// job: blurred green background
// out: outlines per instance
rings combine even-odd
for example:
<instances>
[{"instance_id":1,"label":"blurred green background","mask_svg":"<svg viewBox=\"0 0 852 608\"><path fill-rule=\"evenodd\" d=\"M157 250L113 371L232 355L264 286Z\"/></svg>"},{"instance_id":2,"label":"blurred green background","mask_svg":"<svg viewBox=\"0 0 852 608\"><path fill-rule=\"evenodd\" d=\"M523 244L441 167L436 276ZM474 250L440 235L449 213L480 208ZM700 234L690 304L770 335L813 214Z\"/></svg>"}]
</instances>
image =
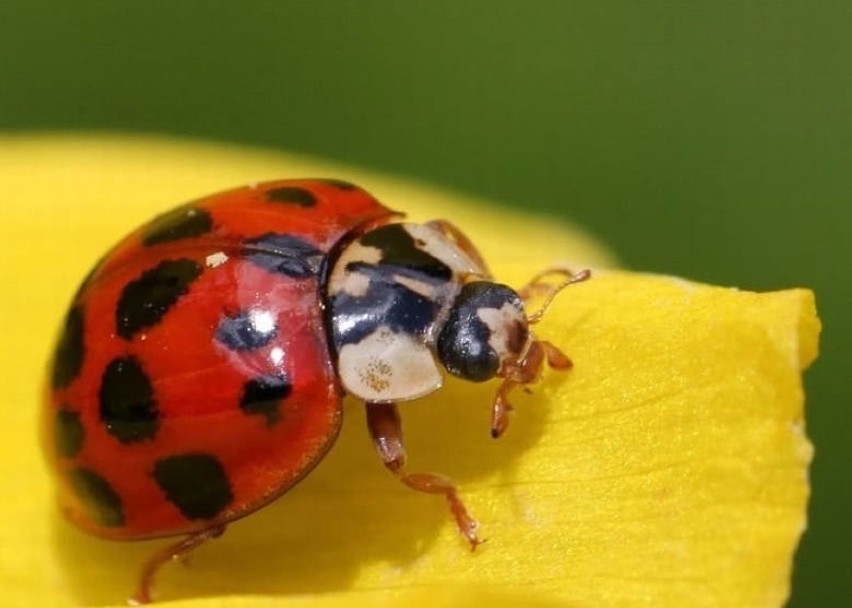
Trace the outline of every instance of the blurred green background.
<instances>
[{"instance_id":1,"label":"blurred green background","mask_svg":"<svg viewBox=\"0 0 852 608\"><path fill-rule=\"evenodd\" d=\"M852 262L852 166L852 4L848 0L558 1L239 1L122 2L4 0L0 2L0 131L87 129L163 132L247 143L311 153L424 179L515 205L570 217L603 237L629 266L755 290L800 285L815 288L825 326L821 359L809 373L809 432L816 444L810 526L797 557L792 606L849 606L852 575L849 471L852 467L850 385L840 367L850 356L850 279L837 270Z\"/></svg>"}]
</instances>

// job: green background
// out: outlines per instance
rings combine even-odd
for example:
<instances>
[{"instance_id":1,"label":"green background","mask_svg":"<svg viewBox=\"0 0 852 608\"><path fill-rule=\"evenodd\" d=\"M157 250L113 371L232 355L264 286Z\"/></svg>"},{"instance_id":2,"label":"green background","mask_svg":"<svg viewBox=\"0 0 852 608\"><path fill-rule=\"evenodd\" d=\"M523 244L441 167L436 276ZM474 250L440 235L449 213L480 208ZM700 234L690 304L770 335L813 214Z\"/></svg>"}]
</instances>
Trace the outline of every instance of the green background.
<instances>
[{"instance_id":1,"label":"green background","mask_svg":"<svg viewBox=\"0 0 852 608\"><path fill-rule=\"evenodd\" d=\"M850 385L840 368L850 357L850 280L845 271L852 260L852 166L852 4L848 0L564 1L500 0L315 2L253 1L90 2L0 0L0 131L95 128L175 133L303 151L424 179L512 204L568 216L602 236L629 266L758 290L800 285L815 288L825 327L821 359L809 373L809 432L816 444L810 526L797 557L792 606L846 606L852 589L850 505Z\"/></svg>"}]
</instances>

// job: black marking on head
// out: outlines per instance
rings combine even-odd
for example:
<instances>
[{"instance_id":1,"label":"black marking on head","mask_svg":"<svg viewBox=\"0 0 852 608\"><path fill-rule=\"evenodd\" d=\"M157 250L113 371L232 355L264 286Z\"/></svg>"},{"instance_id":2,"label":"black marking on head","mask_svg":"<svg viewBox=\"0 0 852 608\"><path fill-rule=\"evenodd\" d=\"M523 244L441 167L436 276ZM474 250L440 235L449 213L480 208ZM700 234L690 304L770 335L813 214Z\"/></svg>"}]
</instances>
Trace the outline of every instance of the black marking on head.
<instances>
[{"instance_id":1,"label":"black marking on head","mask_svg":"<svg viewBox=\"0 0 852 608\"><path fill-rule=\"evenodd\" d=\"M85 429L81 422L79 414L64 408L60 408L56 413L54 433L55 435L55 448L58 455L65 458L71 458L77 455L81 449L85 438Z\"/></svg>"},{"instance_id":2,"label":"black marking on head","mask_svg":"<svg viewBox=\"0 0 852 608\"><path fill-rule=\"evenodd\" d=\"M171 307L184 295L188 292L190 286L202 273L203 267L195 261L188 259L165 260L153 268L146 271L137 279L127 284L120 295L116 310L116 323L117 333L123 338L129 340L139 331L158 324Z\"/></svg>"},{"instance_id":3,"label":"black marking on head","mask_svg":"<svg viewBox=\"0 0 852 608\"><path fill-rule=\"evenodd\" d=\"M186 518L191 520L210 519L215 517L233 501L233 494L224 467L215 457L202 453L189 453L164 458L156 462L152 474L155 480L170 502L175 505Z\"/></svg>"},{"instance_id":4,"label":"black marking on head","mask_svg":"<svg viewBox=\"0 0 852 608\"><path fill-rule=\"evenodd\" d=\"M306 189L298 187L288 187L284 186L271 189L266 191L265 196L268 202L292 204L305 208L314 207L317 202L316 198L312 192Z\"/></svg>"},{"instance_id":5,"label":"black marking on head","mask_svg":"<svg viewBox=\"0 0 852 608\"><path fill-rule=\"evenodd\" d=\"M336 188L340 190L347 191L352 191L357 190L360 188L353 183L343 180L336 179L330 178L324 178L320 180L323 183Z\"/></svg>"},{"instance_id":6,"label":"black marking on head","mask_svg":"<svg viewBox=\"0 0 852 608\"><path fill-rule=\"evenodd\" d=\"M325 255L312 244L300 238L285 234L268 233L262 236L246 241L246 259L266 270L284 275L293 278L306 278L318 275Z\"/></svg>"},{"instance_id":7,"label":"black marking on head","mask_svg":"<svg viewBox=\"0 0 852 608\"><path fill-rule=\"evenodd\" d=\"M480 382L494 377L500 369L500 356L489 344L491 333L490 329L478 316L479 311L486 308L501 309L506 302L522 310L522 304L517 294L507 286L483 281L476 281L465 285L456 300L445 323L438 336L437 349L440 360L448 371L455 375L471 381ZM519 332L520 346L524 345L526 338L525 327L522 337Z\"/></svg>"},{"instance_id":8,"label":"black marking on head","mask_svg":"<svg viewBox=\"0 0 852 608\"><path fill-rule=\"evenodd\" d=\"M159 425L159 416L151 382L138 360L132 356L117 358L110 362L103 373L99 395L99 416L109 433L124 445L154 438Z\"/></svg>"},{"instance_id":9,"label":"black marking on head","mask_svg":"<svg viewBox=\"0 0 852 608\"><path fill-rule=\"evenodd\" d=\"M383 255L379 265L394 267L405 274L422 280L443 281L449 281L452 277L452 270L444 263L419 247L412 236L405 228L403 224L389 224L367 232L358 240L362 245L379 249ZM363 265L360 263L353 263L346 268L353 267ZM414 271L414 275L404 271Z\"/></svg>"},{"instance_id":10,"label":"black marking on head","mask_svg":"<svg viewBox=\"0 0 852 608\"><path fill-rule=\"evenodd\" d=\"M280 421L280 402L292 392L292 386L287 377L280 374L272 374L257 377L245 383L243 394L240 404L241 409L247 414L254 415L261 415L265 417L267 426L272 426Z\"/></svg>"},{"instance_id":11,"label":"black marking on head","mask_svg":"<svg viewBox=\"0 0 852 608\"><path fill-rule=\"evenodd\" d=\"M270 328L258 325L258 315L273 314L267 311L253 309L240 311L234 316L225 315L221 319L215 333L216 340L232 351L248 351L263 347L275 336L277 329L274 325Z\"/></svg>"},{"instance_id":12,"label":"black marking on head","mask_svg":"<svg viewBox=\"0 0 852 608\"><path fill-rule=\"evenodd\" d=\"M213 221L209 212L200 208L189 206L184 206L165 213L152 220L144 229L142 236L142 244L147 246L200 236L211 231L213 227Z\"/></svg>"},{"instance_id":13,"label":"black marking on head","mask_svg":"<svg viewBox=\"0 0 852 608\"><path fill-rule=\"evenodd\" d=\"M72 488L82 502L90 518L104 527L120 527L124 525L124 516L122 502L120 497L106 479L93 471L83 468L78 468L70 470L68 474Z\"/></svg>"},{"instance_id":14,"label":"black marking on head","mask_svg":"<svg viewBox=\"0 0 852 608\"><path fill-rule=\"evenodd\" d=\"M438 310L437 304L427 298L413 292L399 283L371 280L367 292L362 296L354 296L344 291L334 295L331 301L331 310L332 336L335 348L339 351L344 345L359 342L381 326L388 327L393 333L404 333L415 336L424 335L434 321Z\"/></svg>"},{"instance_id":15,"label":"black marking on head","mask_svg":"<svg viewBox=\"0 0 852 608\"><path fill-rule=\"evenodd\" d=\"M54 357L52 375L52 385L54 389L66 387L78 376L82 368L85 354L84 341L84 318L83 307L79 304L73 305L67 314Z\"/></svg>"}]
</instances>

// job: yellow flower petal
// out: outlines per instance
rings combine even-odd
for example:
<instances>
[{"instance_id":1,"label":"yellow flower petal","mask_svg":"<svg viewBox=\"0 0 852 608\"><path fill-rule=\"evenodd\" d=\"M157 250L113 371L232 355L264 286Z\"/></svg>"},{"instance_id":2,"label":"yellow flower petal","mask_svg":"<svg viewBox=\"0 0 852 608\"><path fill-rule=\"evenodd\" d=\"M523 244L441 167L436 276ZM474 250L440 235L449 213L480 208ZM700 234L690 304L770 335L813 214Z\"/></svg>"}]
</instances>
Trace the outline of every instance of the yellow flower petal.
<instances>
[{"instance_id":1,"label":"yellow flower petal","mask_svg":"<svg viewBox=\"0 0 852 608\"><path fill-rule=\"evenodd\" d=\"M780 606L787 596L792 555L804 526L810 446L804 435L800 372L816 357L818 330L812 295L803 289L761 294L706 286L666 277L599 270L591 281L568 288L558 299L536 332L567 350L577 365L569 374L548 373L533 395L515 394L516 412L506 436L497 442L489 438L489 409L494 387L452 381L438 395L402 406L412 469L438 470L454 478L488 542L472 554L455 532L442 501L404 489L381 468L365 431L363 407L347 401L345 426L337 445L316 471L281 500L233 526L224 537L197 551L188 567L168 566L160 576L159 595L180 607L351 606L466 606L480 601L491 606ZM411 211L414 218L445 217L460 225L482 249L500 279L519 286L536 270L558 263L606 265L612 258L589 238L568 226L506 210L494 210L458 195L341 166L279 154L157 139L43 136L0 139L0 180L3 196L4 297L0 301L4 343L0 389L6 404L0 473L4 500L0 502L0 602L5 606L123 604L141 561L164 542L113 543L88 537L63 521L55 512L49 480L37 449L35 425L43 366L66 301L89 265L116 237L173 203L237 184L287 176L333 175L360 182L391 206Z\"/></svg>"}]
</instances>

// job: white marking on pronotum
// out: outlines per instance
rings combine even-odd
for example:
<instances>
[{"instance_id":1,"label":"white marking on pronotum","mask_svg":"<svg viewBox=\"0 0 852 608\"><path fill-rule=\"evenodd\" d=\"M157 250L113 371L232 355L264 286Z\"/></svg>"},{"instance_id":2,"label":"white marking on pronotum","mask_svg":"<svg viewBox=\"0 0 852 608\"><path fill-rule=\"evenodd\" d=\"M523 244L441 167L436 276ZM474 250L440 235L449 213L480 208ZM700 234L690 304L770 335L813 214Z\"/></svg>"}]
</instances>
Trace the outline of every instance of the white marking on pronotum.
<instances>
[{"instance_id":1,"label":"white marking on pronotum","mask_svg":"<svg viewBox=\"0 0 852 608\"><path fill-rule=\"evenodd\" d=\"M451 268L454 273L471 274L482 274L482 270L457 246L449 240L446 236L436 229L425 225L417 224L403 224L404 228L415 241L420 249L431 255Z\"/></svg>"},{"instance_id":2,"label":"white marking on pronotum","mask_svg":"<svg viewBox=\"0 0 852 608\"><path fill-rule=\"evenodd\" d=\"M211 268L215 268L222 265L228 260L228 256L223 252L218 252L207 256L205 262L207 266Z\"/></svg>"},{"instance_id":3,"label":"white marking on pronotum","mask_svg":"<svg viewBox=\"0 0 852 608\"><path fill-rule=\"evenodd\" d=\"M341 380L347 391L358 397L369 401L384 402L414 399L437 390L442 385L442 378L430 349L414 337L405 333L395 333L386 327L380 327L356 344L346 344L340 350L338 367Z\"/></svg>"},{"instance_id":4,"label":"white marking on pronotum","mask_svg":"<svg viewBox=\"0 0 852 608\"><path fill-rule=\"evenodd\" d=\"M344 292L354 297L363 297L368 291L370 283L370 278L365 274L355 271L348 271L345 275L341 283L335 286L335 292Z\"/></svg>"},{"instance_id":5,"label":"white marking on pronotum","mask_svg":"<svg viewBox=\"0 0 852 608\"><path fill-rule=\"evenodd\" d=\"M404 286L413 292L426 298L432 300L436 300L436 291L435 287L423 281L401 275L394 275L394 281Z\"/></svg>"},{"instance_id":6,"label":"white marking on pronotum","mask_svg":"<svg viewBox=\"0 0 852 608\"><path fill-rule=\"evenodd\" d=\"M364 246L356 241L345 248L336 262L328 282L328 291L332 295L342 292L346 292L356 297L365 293L368 285L364 285L364 278L369 282L368 277L351 277L360 273L356 271L348 270L347 266L352 263L359 262L369 265L376 265L382 260L382 252L379 248Z\"/></svg>"}]
</instances>

